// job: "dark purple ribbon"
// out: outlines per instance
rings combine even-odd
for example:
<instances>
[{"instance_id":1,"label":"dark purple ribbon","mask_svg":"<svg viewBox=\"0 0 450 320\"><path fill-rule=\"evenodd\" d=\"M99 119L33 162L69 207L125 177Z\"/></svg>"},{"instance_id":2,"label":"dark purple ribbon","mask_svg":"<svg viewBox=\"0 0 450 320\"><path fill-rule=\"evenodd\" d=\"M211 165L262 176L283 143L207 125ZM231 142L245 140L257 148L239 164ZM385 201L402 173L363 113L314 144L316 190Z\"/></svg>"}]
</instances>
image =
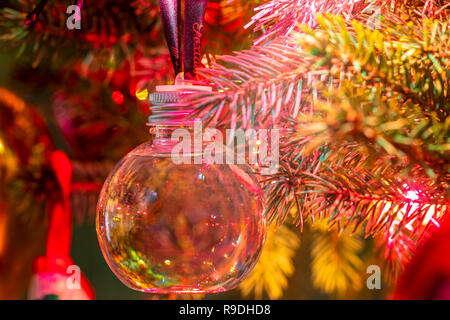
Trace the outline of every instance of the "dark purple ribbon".
<instances>
[{"instance_id":1,"label":"dark purple ribbon","mask_svg":"<svg viewBox=\"0 0 450 320\"><path fill-rule=\"evenodd\" d=\"M181 72L181 41L179 33L180 0L159 0L161 15L166 39L170 54L171 59L174 69L176 75Z\"/></svg>"},{"instance_id":2,"label":"dark purple ribbon","mask_svg":"<svg viewBox=\"0 0 450 320\"><path fill-rule=\"evenodd\" d=\"M207 0L185 0L184 15L184 33L183 38L184 52L183 56L181 52L180 28L179 23L180 19L180 0L159 0L162 19L166 39L175 73L175 75L182 71L181 59L183 61L184 75L185 79L194 79L197 69L201 63L201 39L204 17L206 9Z\"/></svg>"},{"instance_id":3,"label":"dark purple ribbon","mask_svg":"<svg viewBox=\"0 0 450 320\"><path fill-rule=\"evenodd\" d=\"M201 40L204 18L207 2L207 0L185 0L184 29L184 57L183 61L184 65L184 73L185 79L194 79L196 74L197 69L201 63Z\"/></svg>"}]
</instances>

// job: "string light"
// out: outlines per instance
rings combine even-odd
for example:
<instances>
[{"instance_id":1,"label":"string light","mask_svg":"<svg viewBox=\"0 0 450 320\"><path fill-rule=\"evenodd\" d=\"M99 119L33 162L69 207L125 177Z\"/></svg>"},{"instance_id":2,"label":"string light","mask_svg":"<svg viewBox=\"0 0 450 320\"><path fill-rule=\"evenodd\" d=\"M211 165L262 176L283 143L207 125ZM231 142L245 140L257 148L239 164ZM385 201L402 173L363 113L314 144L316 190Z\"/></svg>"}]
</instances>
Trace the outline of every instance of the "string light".
<instances>
[{"instance_id":1,"label":"string light","mask_svg":"<svg viewBox=\"0 0 450 320\"><path fill-rule=\"evenodd\" d=\"M405 196L405 198L410 200L414 201L419 199L419 195L418 195L417 191L408 191Z\"/></svg>"},{"instance_id":2,"label":"string light","mask_svg":"<svg viewBox=\"0 0 450 320\"><path fill-rule=\"evenodd\" d=\"M114 91L112 94L112 98L115 103L119 105L124 103L124 98L123 94L119 91Z\"/></svg>"},{"instance_id":3,"label":"string light","mask_svg":"<svg viewBox=\"0 0 450 320\"><path fill-rule=\"evenodd\" d=\"M135 94L135 95L137 99L142 101L147 99L148 95L148 90L146 89L142 90L137 90Z\"/></svg>"}]
</instances>

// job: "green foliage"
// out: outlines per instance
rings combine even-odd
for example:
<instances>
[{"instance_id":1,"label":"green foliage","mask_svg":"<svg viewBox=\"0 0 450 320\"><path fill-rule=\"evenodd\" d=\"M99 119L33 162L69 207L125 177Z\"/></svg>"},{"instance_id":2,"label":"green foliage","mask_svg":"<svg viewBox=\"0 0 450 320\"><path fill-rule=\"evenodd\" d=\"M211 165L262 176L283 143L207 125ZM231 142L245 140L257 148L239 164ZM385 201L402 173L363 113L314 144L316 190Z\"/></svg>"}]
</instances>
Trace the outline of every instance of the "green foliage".
<instances>
[{"instance_id":1,"label":"green foliage","mask_svg":"<svg viewBox=\"0 0 450 320\"><path fill-rule=\"evenodd\" d=\"M309 36L301 38L300 45L312 55L311 70L323 69L330 70L330 77L342 79L337 90L323 86L321 92L327 100L317 106L318 112L298 134L302 135L314 133L315 137L311 149L326 142L341 140L353 140L368 148L365 152L377 157L386 154L402 162L406 158L409 167L420 166L434 179L438 176L442 179L448 171L448 165L450 158L449 119L450 103L450 32L447 24L436 21L423 21L423 27L410 23L407 28L385 24L382 31L366 29L359 22L352 22L353 29L346 28L343 19L328 19L318 18L321 28L317 33L305 30Z\"/></svg>"},{"instance_id":2,"label":"green foliage","mask_svg":"<svg viewBox=\"0 0 450 320\"><path fill-rule=\"evenodd\" d=\"M288 37L277 37L265 46L254 46L231 55L222 56L209 68L201 69L200 74L215 86L218 91L198 94L187 98L198 107L195 116L201 116L207 125L249 128L283 128L283 135L279 172L261 178L266 198L266 213L270 220L278 223L291 222L302 226L321 219L313 228L312 271L314 285L326 292L342 295L349 290L356 290L361 280L359 275L361 242L358 237L375 237L388 267L395 276L409 258L415 247L448 210L450 161L449 109L450 37L447 6L443 0L400 0L391 2L393 7L383 7L382 17L375 29L368 28L364 14L353 22L334 16L318 16L318 29L298 28L282 22L277 15L266 21L271 25L279 24L280 28L271 29L272 35L279 31L294 30ZM34 0L10 1L0 9L0 44L34 66L57 70L79 64L113 72L125 62L136 64L133 54L141 50L147 57L165 59L167 55L158 18L157 1L109 1L85 2L83 32L66 30L65 4L51 0L34 29L24 28L25 16L33 9ZM265 291L272 299L281 297L294 270L293 259L299 243L298 236L286 227L273 224L260 263L240 288L245 296L253 293L260 298ZM65 110L81 105L90 106L79 110L75 123L113 122L128 128L127 136L137 136L132 129L139 121L105 112L104 103L115 110L116 105L81 88L76 93L68 83L58 107ZM206 43L209 50L231 49L240 41L227 42L222 30L233 33L233 25L241 25L253 3L236 0L218 8L225 0L210 0L210 9L218 24L209 23L209 38L220 41ZM102 163L74 162L74 177L95 174L97 180L102 180L108 158L114 149L117 157L126 147L118 144L102 153ZM91 127L87 126L75 139L84 156L88 145L82 138L93 140ZM14 173L18 170L10 164L17 159L0 159L0 167ZM26 189L20 180L11 186L14 199ZM103 101L95 114L88 102ZM109 146L102 137L91 149ZM155 66L154 60L146 60L147 71ZM33 190L43 189L42 185L32 184ZM158 71L153 78L166 79ZM247 33L239 32L237 36L243 39ZM56 91L46 82L47 91ZM95 206L95 193L93 199L88 206ZM258 29L267 27L263 22Z\"/></svg>"},{"instance_id":3,"label":"green foliage","mask_svg":"<svg viewBox=\"0 0 450 320\"><path fill-rule=\"evenodd\" d=\"M298 235L287 226L282 225L278 227L272 226L269 230L265 245L258 263L247 278L240 284L240 289L244 296L249 296L252 292L256 298L260 300L263 296L263 292L267 293L270 299L277 299L282 297L284 291L288 285L288 277L292 275L295 269L293 263L293 259L295 256L295 251L299 248L300 242Z\"/></svg>"},{"instance_id":4,"label":"green foliage","mask_svg":"<svg viewBox=\"0 0 450 320\"><path fill-rule=\"evenodd\" d=\"M313 217L325 218L341 232L350 227L352 231L362 228L365 237L378 236L390 243L387 256L398 259L400 266L408 259L412 244L422 239L432 225L437 223L447 210L449 190L449 67L449 29L446 21L419 19L400 24L401 16L391 17L389 12L374 31L359 22L346 23L342 17L330 16L318 17L319 27L315 31L304 27L302 32L280 43L275 41L264 47L255 46L234 56L219 57L224 63L201 71L203 75L217 86L219 92L194 95L188 99L198 107L198 114L211 125L247 128L276 126L284 128L279 172L262 180L267 198L266 209L269 218L281 222L290 217L300 225Z\"/></svg>"},{"instance_id":5,"label":"green foliage","mask_svg":"<svg viewBox=\"0 0 450 320\"><path fill-rule=\"evenodd\" d=\"M43 62L56 69L66 66L73 66L74 62L95 63L102 66L116 67L122 61L130 56L130 53L139 48L150 48L163 43L159 19L159 13L156 1L148 2L145 7L138 1L108 1L86 2L83 8L81 21L82 25L81 30L67 30L66 23L69 16L66 12L68 4L60 1L54 0L49 2L39 16L37 24L33 27L24 27L26 15L34 9L36 2L28 0L18 0L0 9L0 45L17 50L17 55L22 57L36 66Z\"/></svg>"},{"instance_id":6,"label":"green foliage","mask_svg":"<svg viewBox=\"0 0 450 320\"><path fill-rule=\"evenodd\" d=\"M329 228L326 221L318 220L313 227L314 233L311 253L312 259L311 267L312 269L312 277L314 285L321 290L329 294L336 294L337 297L342 298L350 291L359 291L364 282L361 276L364 264L359 255L363 248L363 243L358 235L351 235L347 232L339 235L334 228Z\"/></svg>"}]
</instances>

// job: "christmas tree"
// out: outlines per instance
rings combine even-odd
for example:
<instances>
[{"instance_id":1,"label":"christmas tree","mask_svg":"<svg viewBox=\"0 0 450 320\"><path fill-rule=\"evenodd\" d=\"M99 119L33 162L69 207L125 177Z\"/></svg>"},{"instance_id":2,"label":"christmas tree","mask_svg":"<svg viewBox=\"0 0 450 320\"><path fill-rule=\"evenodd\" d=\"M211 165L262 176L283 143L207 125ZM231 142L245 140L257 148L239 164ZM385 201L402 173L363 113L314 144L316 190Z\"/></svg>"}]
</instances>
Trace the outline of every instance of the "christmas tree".
<instances>
[{"instance_id":1,"label":"christmas tree","mask_svg":"<svg viewBox=\"0 0 450 320\"><path fill-rule=\"evenodd\" d=\"M205 15L200 66L195 79L214 88L171 103L173 108L189 104L196 106L193 116L207 128L280 131L279 162L272 174L262 174L255 166L269 231L258 263L236 290L221 295L233 298L307 299L320 298L371 299L408 296L407 278L421 272L417 258L437 263L427 266L429 287L422 298L440 297L441 288L450 284L450 265L435 259L447 248L432 249L445 242L449 209L450 147L450 35L449 22L450 4L444 0L208 0ZM122 286L107 269L95 239L95 212L101 186L116 162L138 145L150 139L145 125L150 114L149 94L158 86L175 80L157 0L107 1L7 0L0 3L0 185L0 298L53 297L47 291L30 286L39 274L60 273L70 265L79 265L83 273L81 284L82 295L67 296L62 291L54 294L70 298L102 298L217 298L213 295L160 295L137 294ZM381 270L381 282L370 287L368 278L374 270ZM65 256L64 262L52 263L51 254ZM441 277L437 283L432 275L438 264ZM55 284L54 277L37 280Z\"/></svg>"}]
</instances>

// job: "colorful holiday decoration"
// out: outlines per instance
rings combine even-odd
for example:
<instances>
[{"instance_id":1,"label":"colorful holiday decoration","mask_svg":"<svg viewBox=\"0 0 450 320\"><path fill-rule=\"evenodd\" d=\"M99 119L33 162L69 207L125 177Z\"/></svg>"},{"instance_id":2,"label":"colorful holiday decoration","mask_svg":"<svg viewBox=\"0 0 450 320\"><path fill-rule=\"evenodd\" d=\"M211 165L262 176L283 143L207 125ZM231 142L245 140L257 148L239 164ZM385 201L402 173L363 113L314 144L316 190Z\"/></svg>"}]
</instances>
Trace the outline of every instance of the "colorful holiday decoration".
<instances>
[{"instance_id":1,"label":"colorful holiday decoration","mask_svg":"<svg viewBox=\"0 0 450 320\"><path fill-rule=\"evenodd\" d=\"M195 106L186 105L176 110L170 109L170 103L176 102L188 95L211 90L209 86L189 85L161 86L150 96L154 105L149 121L155 136L152 142L141 145L127 155L116 167L107 179L100 195L97 212L97 230L100 244L104 255L113 272L129 287L146 292L165 293L191 293L220 292L235 288L255 265L259 257L266 233L266 223L258 195L259 187L249 167L233 164L209 163L203 159L203 147L183 153L183 163L177 163L172 152L178 143L171 139L177 128L191 128L188 138L193 134L192 121L186 118ZM184 71L188 79L193 79L200 50L193 48L192 44L200 46L202 18L206 1L187 1L185 27L195 31L185 31ZM177 24L173 20L176 16L176 2L160 1L168 37L168 45L177 46L178 41L174 38L177 34ZM176 72L180 64L178 54L171 54ZM171 52L180 50L172 47Z\"/></svg>"},{"instance_id":2,"label":"colorful holiday decoration","mask_svg":"<svg viewBox=\"0 0 450 320\"><path fill-rule=\"evenodd\" d=\"M30 281L31 259L42 252L48 225L66 225L68 201L51 160L54 149L64 150L70 159L74 179L70 184L70 202L77 221L94 236L93 220L98 192L111 167L125 154L129 153L111 174L99 203L99 240L110 266L125 283L138 290L154 292L215 292L239 285L241 294L251 298L362 298L439 299L448 297L448 265L444 256L449 200L449 86L450 64L448 19L450 15L448 0L184 0L102 0L97 1L21 0L0 3L0 48L0 87L0 111L0 297L19 298L25 296L26 283L32 283L28 296L39 299L93 297L81 279L81 290L71 290L79 272L66 250L58 259L47 256L36 260L34 281ZM235 130L280 130L279 164L271 175L253 175L238 167L200 164L174 164L163 145L170 144L168 123L189 129L195 119L201 121L204 129ZM86 263L90 276L108 274L94 238L90 251L80 250L79 238L74 237L74 260L84 263L78 254L96 255L101 263ZM382 290L369 290L365 284L369 264L379 266L382 273ZM117 290L110 290L99 276L96 291L99 298L120 296ZM243 209L258 205L251 187L258 180L264 212ZM149 112L154 141L128 152L149 138L143 128ZM223 221L206 220L204 213L212 208L222 213ZM175 88L158 85L170 83L171 64L175 70ZM219 241L228 258L220 259L219 245L206 249ZM74 15L66 12L68 5L77 5L80 11ZM270 224L270 233L262 249L265 227ZM171 211L159 226L156 218ZM70 28L74 18L82 28ZM237 207L233 199L247 199ZM137 169L152 164L154 170ZM199 212L182 208L207 208ZM249 274L260 252L262 257ZM141 182L139 189L130 180ZM245 220L246 228L236 227ZM121 286L130 296L134 292ZM203 255L195 261L191 255Z\"/></svg>"},{"instance_id":3,"label":"colorful holiday decoration","mask_svg":"<svg viewBox=\"0 0 450 320\"><path fill-rule=\"evenodd\" d=\"M395 292L393 298L398 299L411 299L415 300L426 299L450 300L450 257L448 253L450 250L450 219L447 218L440 229L435 230L431 238L422 245L412 260L407 266L405 271L399 281Z\"/></svg>"},{"instance_id":4,"label":"colorful holiday decoration","mask_svg":"<svg viewBox=\"0 0 450 320\"><path fill-rule=\"evenodd\" d=\"M33 275L28 293L28 299L48 299L79 300L94 299L94 291L85 277L81 272L79 267L75 265L70 256L70 248L72 232L72 219L70 199L70 195L72 168L70 161L64 153L60 151L54 151L51 155L50 161L61 188L61 196L54 198L49 205L50 224L47 237L46 252L46 256L35 258L33 269Z\"/></svg>"},{"instance_id":5,"label":"colorful holiday decoration","mask_svg":"<svg viewBox=\"0 0 450 320\"><path fill-rule=\"evenodd\" d=\"M42 199L54 191L53 176L48 173L48 165L50 150L54 147L43 118L39 114L35 106L29 104L22 98L10 90L0 87L0 222L0 299L17 299L24 296L24 291L28 284L28 275L31 270L32 259L41 251L40 241L44 240L46 227L46 214Z\"/></svg>"},{"instance_id":6,"label":"colorful holiday decoration","mask_svg":"<svg viewBox=\"0 0 450 320\"><path fill-rule=\"evenodd\" d=\"M149 143L142 145L127 155L111 173L102 190L98 205L97 227L99 240L104 255L110 267L123 282L133 289L149 292L164 293L219 292L235 288L256 263L265 238L266 226L258 196L258 185L247 168L240 165L192 164L174 164L171 158L171 152L175 144L167 144L168 137L162 136Z\"/></svg>"}]
</instances>

